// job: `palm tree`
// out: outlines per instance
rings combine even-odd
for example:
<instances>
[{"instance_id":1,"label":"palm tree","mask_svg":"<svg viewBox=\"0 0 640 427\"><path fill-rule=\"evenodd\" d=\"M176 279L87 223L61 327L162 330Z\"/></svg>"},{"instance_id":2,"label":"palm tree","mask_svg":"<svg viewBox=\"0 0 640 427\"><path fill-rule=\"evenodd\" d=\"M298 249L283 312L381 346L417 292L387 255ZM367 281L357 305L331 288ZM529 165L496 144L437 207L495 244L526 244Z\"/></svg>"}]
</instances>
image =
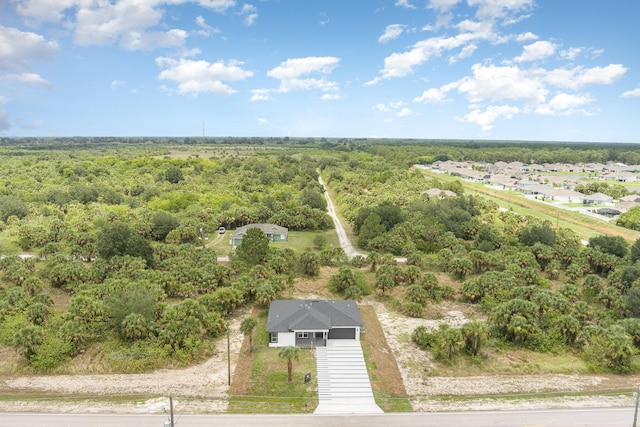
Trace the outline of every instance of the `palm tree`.
<instances>
[{"instance_id":1,"label":"palm tree","mask_svg":"<svg viewBox=\"0 0 640 427\"><path fill-rule=\"evenodd\" d=\"M122 322L122 333L127 339L131 341L135 341L145 337L148 331L147 322L145 318L142 314L138 313L131 313L125 317Z\"/></svg>"},{"instance_id":2,"label":"palm tree","mask_svg":"<svg viewBox=\"0 0 640 427\"><path fill-rule=\"evenodd\" d=\"M240 330L244 335L249 337L250 347L250 352L252 352L252 345L253 331L257 324L257 318L250 316L242 320L240 327Z\"/></svg>"},{"instance_id":3,"label":"palm tree","mask_svg":"<svg viewBox=\"0 0 640 427\"><path fill-rule=\"evenodd\" d=\"M299 360L300 350L298 347L292 346L283 347L279 352L278 356L283 359L287 359L288 377L288 382L292 382L292 360Z\"/></svg>"},{"instance_id":4,"label":"palm tree","mask_svg":"<svg viewBox=\"0 0 640 427\"><path fill-rule=\"evenodd\" d=\"M14 335L13 340L14 345L24 352L28 358L35 353L36 349L44 342L44 333L41 327L34 325L27 325L17 330Z\"/></svg>"},{"instance_id":5,"label":"palm tree","mask_svg":"<svg viewBox=\"0 0 640 427\"><path fill-rule=\"evenodd\" d=\"M472 356L477 356L479 352L481 345L487 334L487 327L486 323L477 320L473 320L463 325L461 331L464 338L466 346L468 350Z\"/></svg>"}]
</instances>

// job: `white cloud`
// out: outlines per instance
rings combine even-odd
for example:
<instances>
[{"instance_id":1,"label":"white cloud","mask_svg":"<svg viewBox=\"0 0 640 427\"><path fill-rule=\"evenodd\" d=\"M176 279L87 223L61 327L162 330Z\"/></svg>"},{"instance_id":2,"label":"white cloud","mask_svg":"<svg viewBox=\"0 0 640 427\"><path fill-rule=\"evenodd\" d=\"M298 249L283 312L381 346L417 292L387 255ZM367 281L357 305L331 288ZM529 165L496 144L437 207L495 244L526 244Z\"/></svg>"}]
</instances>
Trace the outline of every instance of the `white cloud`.
<instances>
[{"instance_id":1,"label":"white cloud","mask_svg":"<svg viewBox=\"0 0 640 427\"><path fill-rule=\"evenodd\" d=\"M411 73L414 67L419 65L425 62L431 58L440 55L442 51L446 51L454 49L464 45L480 37L479 35L468 33L464 33L449 37L433 37L414 44L411 50L401 53L394 53L384 59L385 66L381 71L381 76L367 83L369 85L375 84L382 79L404 77Z\"/></svg>"},{"instance_id":2,"label":"white cloud","mask_svg":"<svg viewBox=\"0 0 640 427\"><path fill-rule=\"evenodd\" d=\"M257 121L258 125L263 126L269 125L271 123L266 119L262 118L258 118Z\"/></svg>"},{"instance_id":3,"label":"white cloud","mask_svg":"<svg viewBox=\"0 0 640 427\"><path fill-rule=\"evenodd\" d=\"M333 57L307 57L303 58L296 58L287 60L283 62L278 66L268 71L267 75L281 80L292 79L296 79L303 75L318 72L324 74L328 74L336 67L340 60L339 58Z\"/></svg>"},{"instance_id":4,"label":"white cloud","mask_svg":"<svg viewBox=\"0 0 640 427\"><path fill-rule=\"evenodd\" d=\"M556 69L546 72L545 79L548 83L558 87L576 89L589 84L602 84L604 85L611 84L623 76L628 69L621 64L611 64L604 67L583 68L583 66L579 66L569 69L564 68Z\"/></svg>"},{"instance_id":5,"label":"white cloud","mask_svg":"<svg viewBox=\"0 0 640 427\"><path fill-rule=\"evenodd\" d=\"M222 31L219 28L213 27L206 23L205 18L201 16L197 16L199 17L196 17L196 25L201 29L196 32L199 36L208 37L213 34L218 34Z\"/></svg>"},{"instance_id":6,"label":"white cloud","mask_svg":"<svg viewBox=\"0 0 640 427\"><path fill-rule=\"evenodd\" d=\"M444 13L449 11L462 0L429 0L429 4L428 7L436 10L440 13Z\"/></svg>"},{"instance_id":7,"label":"white cloud","mask_svg":"<svg viewBox=\"0 0 640 427\"><path fill-rule=\"evenodd\" d=\"M51 83L47 81L38 74L34 73L22 73L13 75L8 76L22 83L29 84L35 86L39 86L48 89L52 87Z\"/></svg>"},{"instance_id":8,"label":"white cloud","mask_svg":"<svg viewBox=\"0 0 640 427\"><path fill-rule=\"evenodd\" d=\"M523 70L516 66L500 66L475 64L472 68L473 72L473 77L465 77L459 82L458 91L467 94L472 102L476 102L489 99L492 100L516 100L518 99L533 103L543 103L548 92L542 79Z\"/></svg>"},{"instance_id":9,"label":"white cloud","mask_svg":"<svg viewBox=\"0 0 640 427\"><path fill-rule=\"evenodd\" d=\"M120 86L124 84L124 81L118 80L112 80L111 85L111 89L114 90L115 90Z\"/></svg>"},{"instance_id":10,"label":"white cloud","mask_svg":"<svg viewBox=\"0 0 640 427\"><path fill-rule=\"evenodd\" d=\"M522 54L513 59L517 62L525 62L534 61L546 58L554 55L557 46L553 43L548 41L537 41L529 45L524 46Z\"/></svg>"},{"instance_id":11,"label":"white cloud","mask_svg":"<svg viewBox=\"0 0 640 427\"><path fill-rule=\"evenodd\" d=\"M436 11L437 15L436 28L448 27L450 23L453 18L453 14L451 11L461 0L429 0L427 7Z\"/></svg>"},{"instance_id":12,"label":"white cloud","mask_svg":"<svg viewBox=\"0 0 640 427\"><path fill-rule=\"evenodd\" d=\"M517 35L514 39L519 42L524 42L533 40L537 40L539 38L536 34L529 32L525 32L527 33L522 33Z\"/></svg>"},{"instance_id":13,"label":"white cloud","mask_svg":"<svg viewBox=\"0 0 640 427\"><path fill-rule=\"evenodd\" d=\"M595 100L588 94L574 94L560 93L552 98L548 103L538 106L535 111L537 114L544 115L569 115L575 113L577 108L593 102Z\"/></svg>"},{"instance_id":14,"label":"white cloud","mask_svg":"<svg viewBox=\"0 0 640 427\"><path fill-rule=\"evenodd\" d=\"M384 113L388 112L389 110L387 106L382 103L381 103L374 105L374 109L379 112Z\"/></svg>"},{"instance_id":15,"label":"white cloud","mask_svg":"<svg viewBox=\"0 0 640 427\"><path fill-rule=\"evenodd\" d=\"M144 5L127 4L122 2L115 5L106 6L102 9L90 10L82 10L78 12L78 16L75 35L75 42L80 45L108 45L119 42L120 46L128 50L150 50L166 47L180 47L184 45L188 35L186 31L179 29L173 29L166 31L150 31L149 29L159 24L163 12Z\"/></svg>"},{"instance_id":16,"label":"white cloud","mask_svg":"<svg viewBox=\"0 0 640 427\"><path fill-rule=\"evenodd\" d=\"M16 71L29 69L28 62L34 60L47 61L52 60L59 51L59 47L57 43L52 41L48 41L40 35L32 32L24 32L15 28L5 27L0 25L0 71Z\"/></svg>"},{"instance_id":17,"label":"white cloud","mask_svg":"<svg viewBox=\"0 0 640 427\"><path fill-rule=\"evenodd\" d=\"M246 26L250 26L254 24L258 17L258 10L255 6L248 4L243 4L242 8L238 14L244 17L243 20Z\"/></svg>"},{"instance_id":18,"label":"white cloud","mask_svg":"<svg viewBox=\"0 0 640 427\"><path fill-rule=\"evenodd\" d=\"M501 106L490 106L484 111L478 108L467 114L461 119L457 119L465 122L474 123L480 126L483 131L490 131L493 127L495 121L501 118L508 119L512 118L516 114L520 113L520 107L503 105Z\"/></svg>"},{"instance_id":19,"label":"white cloud","mask_svg":"<svg viewBox=\"0 0 640 427\"><path fill-rule=\"evenodd\" d=\"M398 24L392 24L387 26L383 35L379 37L378 42L383 43L396 39L403 33L404 29L404 25Z\"/></svg>"},{"instance_id":20,"label":"white cloud","mask_svg":"<svg viewBox=\"0 0 640 427\"><path fill-rule=\"evenodd\" d=\"M40 35L32 32L24 32L14 28L0 26L0 77L4 76L9 79L32 85L48 88L52 85L40 75L32 72L30 64L33 61L48 61L53 59L59 50L58 44L52 41L48 41Z\"/></svg>"},{"instance_id":21,"label":"white cloud","mask_svg":"<svg viewBox=\"0 0 640 427\"><path fill-rule=\"evenodd\" d=\"M468 5L472 7L477 5L478 9L476 15L477 18L482 20L489 19L504 19L508 23L518 22L520 14L528 12L535 4L534 0L468 0Z\"/></svg>"},{"instance_id":22,"label":"white cloud","mask_svg":"<svg viewBox=\"0 0 640 427\"><path fill-rule=\"evenodd\" d=\"M255 90L251 90L252 96L249 101L264 101L273 99L271 95L271 91L268 89L253 89Z\"/></svg>"},{"instance_id":23,"label":"white cloud","mask_svg":"<svg viewBox=\"0 0 640 427\"><path fill-rule=\"evenodd\" d=\"M446 92L440 89L436 88L431 88L425 91L424 91L422 95L413 99L414 102L423 103L443 103L446 99Z\"/></svg>"},{"instance_id":24,"label":"white cloud","mask_svg":"<svg viewBox=\"0 0 640 427\"><path fill-rule=\"evenodd\" d=\"M324 77L320 78L301 78L310 74L319 74L323 75L330 74L340 61L340 59L335 57L306 57L304 58L294 58L283 62L278 66L268 71L266 75L280 80L280 86L278 91L285 93L294 90L310 90L315 89L327 92L338 91L338 86L335 82L326 80Z\"/></svg>"},{"instance_id":25,"label":"white cloud","mask_svg":"<svg viewBox=\"0 0 640 427\"><path fill-rule=\"evenodd\" d=\"M576 59L583 51L584 49L580 47L570 47L572 48L561 50L560 55L563 59L572 60Z\"/></svg>"},{"instance_id":26,"label":"white cloud","mask_svg":"<svg viewBox=\"0 0 640 427\"><path fill-rule=\"evenodd\" d=\"M326 94L323 94L321 97L322 100L328 101L341 99L341 95L336 93L330 93Z\"/></svg>"},{"instance_id":27,"label":"white cloud","mask_svg":"<svg viewBox=\"0 0 640 427\"><path fill-rule=\"evenodd\" d=\"M0 95L0 128L0 132L8 130L11 128L11 125L8 118L8 114L6 110L5 109L1 107L4 104L8 101L6 97Z\"/></svg>"},{"instance_id":28,"label":"white cloud","mask_svg":"<svg viewBox=\"0 0 640 427\"><path fill-rule=\"evenodd\" d=\"M74 31L74 41L80 45L109 45L119 42L125 49L154 49L158 47L168 47L183 46L187 32L179 29L167 30L165 25L161 22L164 14L164 7L168 6L192 3L222 13L228 9L236 6L236 0L119 0L114 2L98 0L22 0L16 7L17 12L29 20L40 22L57 22ZM250 5L244 5L239 12L245 16L245 22L251 24L257 17L256 8ZM217 30L207 26L203 21L196 21L200 27L198 34L202 35Z\"/></svg>"},{"instance_id":29,"label":"white cloud","mask_svg":"<svg viewBox=\"0 0 640 427\"><path fill-rule=\"evenodd\" d=\"M188 34L184 31L179 29L173 29L166 32L129 32L123 35L120 42L121 46L128 50L152 50L163 47L179 47L184 45Z\"/></svg>"},{"instance_id":30,"label":"white cloud","mask_svg":"<svg viewBox=\"0 0 640 427\"><path fill-rule=\"evenodd\" d=\"M621 96L624 97L640 97L640 87L638 88L624 92Z\"/></svg>"},{"instance_id":31,"label":"white cloud","mask_svg":"<svg viewBox=\"0 0 640 427\"><path fill-rule=\"evenodd\" d=\"M234 0L198 0L197 3L201 6L213 9L217 12L221 13L235 6L237 2ZM186 1L174 1L174 3L182 3Z\"/></svg>"},{"instance_id":32,"label":"white cloud","mask_svg":"<svg viewBox=\"0 0 640 427\"><path fill-rule=\"evenodd\" d=\"M76 16L76 22L75 41L80 45L107 45L115 43L123 36L127 36L131 33L142 33L149 28L158 25L162 17L162 11L154 8L152 4L137 3L132 0L124 0L114 4L108 3L93 7L83 7L78 10Z\"/></svg>"},{"instance_id":33,"label":"white cloud","mask_svg":"<svg viewBox=\"0 0 640 427\"><path fill-rule=\"evenodd\" d=\"M409 9L416 9L416 7L410 4L409 1L410 0L397 0L395 4L395 6L403 7Z\"/></svg>"},{"instance_id":34,"label":"white cloud","mask_svg":"<svg viewBox=\"0 0 640 427\"><path fill-rule=\"evenodd\" d=\"M16 9L19 14L26 17L39 22L58 22L63 19L65 10L75 7L80 4L79 0L27 0L19 2L16 6Z\"/></svg>"},{"instance_id":35,"label":"white cloud","mask_svg":"<svg viewBox=\"0 0 640 427\"><path fill-rule=\"evenodd\" d=\"M384 114L391 114L395 117L400 118L408 116L413 114L413 112L407 105L404 101L392 101L387 104L381 103L377 104L373 107L375 111Z\"/></svg>"},{"instance_id":36,"label":"white cloud","mask_svg":"<svg viewBox=\"0 0 640 427\"><path fill-rule=\"evenodd\" d=\"M409 109L410 108L405 107L401 109L396 113L396 117L401 118L401 117L405 117L410 115L414 113Z\"/></svg>"},{"instance_id":37,"label":"white cloud","mask_svg":"<svg viewBox=\"0 0 640 427\"><path fill-rule=\"evenodd\" d=\"M219 95L227 95L237 92L222 81L238 81L253 76L253 72L245 70L241 68L242 62L233 60L226 62L220 61L212 63L202 60L190 60L184 59L176 60L172 58L163 57L159 57L155 59L157 64L162 70L159 75L159 80L168 80L177 84L179 94L186 94L190 93L194 94L210 92Z\"/></svg>"},{"instance_id":38,"label":"white cloud","mask_svg":"<svg viewBox=\"0 0 640 427\"><path fill-rule=\"evenodd\" d=\"M457 54L449 57L449 63L452 64L462 59L469 57L477 50L478 46L474 44L471 44L464 46L461 51Z\"/></svg>"}]
</instances>

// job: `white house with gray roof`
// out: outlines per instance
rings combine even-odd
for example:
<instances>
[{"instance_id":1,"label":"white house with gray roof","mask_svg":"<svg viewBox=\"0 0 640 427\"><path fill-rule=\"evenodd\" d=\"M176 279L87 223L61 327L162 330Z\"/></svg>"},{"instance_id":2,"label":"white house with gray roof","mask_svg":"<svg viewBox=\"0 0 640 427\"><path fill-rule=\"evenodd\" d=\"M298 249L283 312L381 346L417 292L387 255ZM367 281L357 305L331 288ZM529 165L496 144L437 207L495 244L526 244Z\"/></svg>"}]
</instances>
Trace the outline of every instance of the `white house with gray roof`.
<instances>
[{"instance_id":1,"label":"white house with gray roof","mask_svg":"<svg viewBox=\"0 0 640 427\"><path fill-rule=\"evenodd\" d=\"M346 340L359 341L363 323L356 301L352 300L273 300L270 305L267 322L266 331L269 335L269 347L278 347L294 346L301 347L319 347L326 346L328 340Z\"/></svg>"},{"instance_id":2,"label":"white house with gray roof","mask_svg":"<svg viewBox=\"0 0 640 427\"><path fill-rule=\"evenodd\" d=\"M234 249L235 248L240 245L244 236L249 228L259 228L267 237L270 242L287 241L288 237L288 228L272 224L254 223L237 228L231 238L231 243Z\"/></svg>"}]
</instances>

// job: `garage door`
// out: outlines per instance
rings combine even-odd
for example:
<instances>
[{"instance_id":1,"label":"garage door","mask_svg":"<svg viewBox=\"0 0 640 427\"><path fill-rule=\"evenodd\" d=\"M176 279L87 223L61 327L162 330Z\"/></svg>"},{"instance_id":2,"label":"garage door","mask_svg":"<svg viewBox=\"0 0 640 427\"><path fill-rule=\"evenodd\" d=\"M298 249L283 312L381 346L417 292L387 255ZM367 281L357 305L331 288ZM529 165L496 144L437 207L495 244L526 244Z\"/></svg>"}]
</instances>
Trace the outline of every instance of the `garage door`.
<instances>
[{"instance_id":1,"label":"garage door","mask_svg":"<svg viewBox=\"0 0 640 427\"><path fill-rule=\"evenodd\" d=\"M335 328L337 329L332 329L330 330L328 335L328 339L355 339L355 328Z\"/></svg>"}]
</instances>

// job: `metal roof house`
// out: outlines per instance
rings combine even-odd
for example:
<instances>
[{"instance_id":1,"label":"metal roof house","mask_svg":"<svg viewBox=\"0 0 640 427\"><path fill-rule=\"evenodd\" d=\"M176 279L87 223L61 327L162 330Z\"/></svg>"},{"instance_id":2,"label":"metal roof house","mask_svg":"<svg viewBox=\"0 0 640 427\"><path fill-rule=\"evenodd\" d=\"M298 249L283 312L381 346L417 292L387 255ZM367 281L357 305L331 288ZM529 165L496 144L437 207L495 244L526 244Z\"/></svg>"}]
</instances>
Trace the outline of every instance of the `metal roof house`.
<instances>
[{"instance_id":1,"label":"metal roof house","mask_svg":"<svg viewBox=\"0 0 640 427\"><path fill-rule=\"evenodd\" d=\"M288 237L288 228L272 224L266 224L256 223L240 227L236 229L231 238L232 247L235 248L240 245L244 236L249 228L260 228L270 241L276 242L279 241L287 241Z\"/></svg>"},{"instance_id":2,"label":"metal roof house","mask_svg":"<svg viewBox=\"0 0 640 427\"><path fill-rule=\"evenodd\" d=\"M352 300L273 300L270 305L267 322L266 331L269 335L269 347L278 347L295 346L299 347L326 346L328 340L354 340L359 341L363 326L362 319L356 301Z\"/></svg>"}]
</instances>

